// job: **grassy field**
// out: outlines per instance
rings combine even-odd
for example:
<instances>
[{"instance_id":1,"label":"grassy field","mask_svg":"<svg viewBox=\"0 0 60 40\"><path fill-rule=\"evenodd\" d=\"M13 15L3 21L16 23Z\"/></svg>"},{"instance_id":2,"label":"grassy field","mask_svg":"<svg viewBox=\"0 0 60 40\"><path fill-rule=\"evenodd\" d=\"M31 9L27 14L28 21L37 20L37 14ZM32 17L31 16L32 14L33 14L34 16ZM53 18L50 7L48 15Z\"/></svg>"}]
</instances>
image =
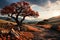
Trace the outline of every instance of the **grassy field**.
<instances>
[{"instance_id":1,"label":"grassy field","mask_svg":"<svg viewBox=\"0 0 60 40\"><path fill-rule=\"evenodd\" d=\"M60 39L60 32L54 30L50 30L50 29L52 25L48 24L43 25L33 24L23 24L22 26L23 30L18 32L19 31L15 31L15 33L19 34L18 33L21 35L17 38L19 38L19 40L60 40L59 37ZM13 26L17 24L14 22L12 22L4 20L0 20L0 31L5 32L5 33L10 32L8 31L12 29L11 28L15 27ZM6 36L5 37L1 37L5 40L6 40ZM0 38L0 39L1 40L3 39ZM15 38L13 39L14 40L15 40ZM9 40L10 40L10 39L9 38ZM16 40L17 40L18 39L16 39Z\"/></svg>"}]
</instances>

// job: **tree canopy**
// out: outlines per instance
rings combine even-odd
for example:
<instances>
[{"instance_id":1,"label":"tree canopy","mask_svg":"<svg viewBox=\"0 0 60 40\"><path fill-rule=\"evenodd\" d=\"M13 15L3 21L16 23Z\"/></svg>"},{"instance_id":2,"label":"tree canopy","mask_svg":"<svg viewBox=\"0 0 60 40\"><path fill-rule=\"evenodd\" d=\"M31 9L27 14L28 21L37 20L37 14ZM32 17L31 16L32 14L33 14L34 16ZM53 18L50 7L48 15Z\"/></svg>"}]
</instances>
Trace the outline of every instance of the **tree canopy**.
<instances>
[{"instance_id":1,"label":"tree canopy","mask_svg":"<svg viewBox=\"0 0 60 40\"><path fill-rule=\"evenodd\" d=\"M6 14L10 17L14 19L19 26L19 22L21 25L26 16L30 16L37 17L39 16L38 12L33 11L32 8L31 8L29 3L22 1L24 2L19 2L10 4L9 6L5 6L1 11L2 16L3 15L7 15ZM18 19L19 15L20 16L24 17L23 18L20 22Z\"/></svg>"}]
</instances>

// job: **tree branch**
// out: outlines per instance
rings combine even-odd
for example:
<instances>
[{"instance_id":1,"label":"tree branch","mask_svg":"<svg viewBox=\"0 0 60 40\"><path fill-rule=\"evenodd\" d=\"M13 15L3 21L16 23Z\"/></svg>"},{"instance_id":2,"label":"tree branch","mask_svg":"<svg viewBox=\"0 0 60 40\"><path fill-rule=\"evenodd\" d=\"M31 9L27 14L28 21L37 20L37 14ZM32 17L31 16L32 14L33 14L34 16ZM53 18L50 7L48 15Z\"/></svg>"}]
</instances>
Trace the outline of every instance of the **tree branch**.
<instances>
[{"instance_id":1,"label":"tree branch","mask_svg":"<svg viewBox=\"0 0 60 40\"><path fill-rule=\"evenodd\" d=\"M16 19L17 18L13 17L13 14L10 15L9 13L8 16L14 19L15 21Z\"/></svg>"},{"instance_id":2,"label":"tree branch","mask_svg":"<svg viewBox=\"0 0 60 40\"><path fill-rule=\"evenodd\" d=\"M16 9L17 15L16 14L16 19L18 19L18 17L24 8L23 7L19 7L21 8ZM19 12L18 13L18 11L19 11Z\"/></svg>"},{"instance_id":3,"label":"tree branch","mask_svg":"<svg viewBox=\"0 0 60 40\"><path fill-rule=\"evenodd\" d=\"M23 16L23 19L19 22L20 24L21 25L23 21L24 21L26 16Z\"/></svg>"},{"instance_id":4,"label":"tree branch","mask_svg":"<svg viewBox=\"0 0 60 40\"><path fill-rule=\"evenodd\" d=\"M16 9L17 15L16 14L16 19L18 19L18 17L22 11L24 9L22 7L18 8L20 9L18 13L18 9Z\"/></svg>"}]
</instances>

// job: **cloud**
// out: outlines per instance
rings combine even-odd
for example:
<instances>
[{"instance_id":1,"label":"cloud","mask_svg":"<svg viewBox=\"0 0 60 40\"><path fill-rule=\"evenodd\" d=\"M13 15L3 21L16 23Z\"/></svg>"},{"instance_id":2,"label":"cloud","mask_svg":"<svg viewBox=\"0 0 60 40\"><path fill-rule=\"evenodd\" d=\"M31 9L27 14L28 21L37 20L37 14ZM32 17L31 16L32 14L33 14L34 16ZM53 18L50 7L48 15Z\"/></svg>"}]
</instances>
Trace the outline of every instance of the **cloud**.
<instances>
[{"instance_id":1,"label":"cloud","mask_svg":"<svg viewBox=\"0 0 60 40\"><path fill-rule=\"evenodd\" d=\"M52 2L53 3L57 1L58 0L23 0L29 2L30 2L30 3L42 6L46 5L48 1Z\"/></svg>"},{"instance_id":2,"label":"cloud","mask_svg":"<svg viewBox=\"0 0 60 40\"><path fill-rule=\"evenodd\" d=\"M46 4L47 0L23 0L29 2L32 4L41 5L41 6Z\"/></svg>"},{"instance_id":3,"label":"cloud","mask_svg":"<svg viewBox=\"0 0 60 40\"><path fill-rule=\"evenodd\" d=\"M59 0L57 0L49 0L53 3L57 1Z\"/></svg>"},{"instance_id":4,"label":"cloud","mask_svg":"<svg viewBox=\"0 0 60 40\"><path fill-rule=\"evenodd\" d=\"M59 10L60 8L59 9L60 5L60 0L57 0L57 1L53 3L52 3L50 0L46 6L45 4L45 8L49 9L48 10L52 9L50 10Z\"/></svg>"},{"instance_id":5,"label":"cloud","mask_svg":"<svg viewBox=\"0 0 60 40\"><path fill-rule=\"evenodd\" d=\"M0 8L1 8L5 6L10 4L11 3L21 1L26 1L32 3L30 4L35 4L41 6L45 6L46 5L48 1L51 1L53 3L57 1L57 0L0 0Z\"/></svg>"},{"instance_id":6,"label":"cloud","mask_svg":"<svg viewBox=\"0 0 60 40\"><path fill-rule=\"evenodd\" d=\"M21 1L26 1L31 3L32 4L31 8L32 6L32 10L33 8L34 10L39 12L40 16L39 18L44 18L42 19L47 18L49 18L55 16L56 16L57 13L58 14L59 16L60 10L60 0L23 0ZM11 3L20 1L22 0L0 0L0 8L4 7L5 6L10 4ZM55 13L56 13L55 15L54 13Z\"/></svg>"},{"instance_id":7,"label":"cloud","mask_svg":"<svg viewBox=\"0 0 60 40\"><path fill-rule=\"evenodd\" d=\"M48 1L46 5L44 6L32 5L32 9L34 9L34 10L39 12L40 15L39 18L43 18L43 19L47 18L45 19L50 18L55 16L59 16L60 14L60 0L58 0L54 2Z\"/></svg>"}]
</instances>

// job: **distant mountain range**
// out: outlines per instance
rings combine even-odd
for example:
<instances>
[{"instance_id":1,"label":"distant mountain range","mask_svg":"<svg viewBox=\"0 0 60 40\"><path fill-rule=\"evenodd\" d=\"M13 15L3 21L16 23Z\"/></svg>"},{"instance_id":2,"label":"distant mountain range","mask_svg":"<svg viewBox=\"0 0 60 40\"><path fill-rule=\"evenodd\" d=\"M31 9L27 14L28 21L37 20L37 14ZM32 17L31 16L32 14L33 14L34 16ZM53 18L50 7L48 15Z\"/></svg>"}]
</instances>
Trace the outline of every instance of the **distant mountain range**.
<instances>
[{"instance_id":1,"label":"distant mountain range","mask_svg":"<svg viewBox=\"0 0 60 40\"><path fill-rule=\"evenodd\" d=\"M36 22L41 21L40 19L36 19L30 20L26 19L23 21L24 23L27 22L31 23L32 21L32 23ZM9 21L14 21L14 20L8 17L1 17L0 15L0 19L1 19ZM19 18L20 21L22 18Z\"/></svg>"},{"instance_id":2,"label":"distant mountain range","mask_svg":"<svg viewBox=\"0 0 60 40\"><path fill-rule=\"evenodd\" d=\"M45 20L49 21L46 23L58 24L60 24L60 16L55 16L57 17L53 17ZM27 22L30 23L35 23L43 20L37 19L30 20L26 19L22 22L27 23ZM15 21L13 19L6 17L0 17L0 19L6 20L9 21L7 20L11 21ZM20 21L22 18L19 18Z\"/></svg>"}]
</instances>

